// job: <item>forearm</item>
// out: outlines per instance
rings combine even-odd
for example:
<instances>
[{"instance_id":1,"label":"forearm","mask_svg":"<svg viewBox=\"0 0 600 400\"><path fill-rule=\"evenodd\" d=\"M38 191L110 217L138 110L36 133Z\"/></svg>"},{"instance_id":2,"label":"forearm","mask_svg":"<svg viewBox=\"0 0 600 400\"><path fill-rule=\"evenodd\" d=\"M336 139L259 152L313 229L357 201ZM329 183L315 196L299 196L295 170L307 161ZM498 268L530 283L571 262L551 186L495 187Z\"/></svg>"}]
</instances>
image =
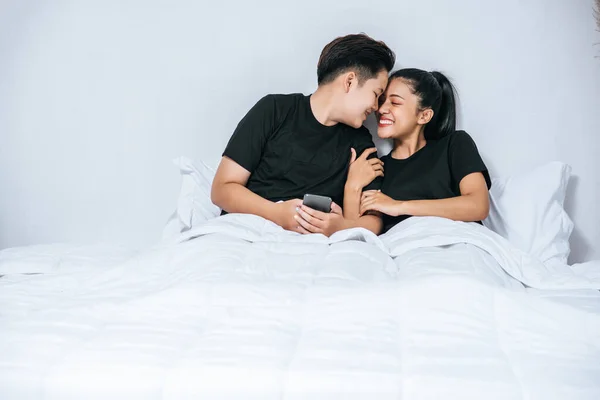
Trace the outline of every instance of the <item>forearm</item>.
<instances>
[{"instance_id":1,"label":"forearm","mask_svg":"<svg viewBox=\"0 0 600 400\"><path fill-rule=\"evenodd\" d=\"M241 213L257 215L276 223L274 203L254 193L244 186L238 183L223 183L214 185L211 192L211 200L219 207L229 213Z\"/></svg>"},{"instance_id":2,"label":"forearm","mask_svg":"<svg viewBox=\"0 0 600 400\"><path fill-rule=\"evenodd\" d=\"M436 216L464 222L481 221L487 217L489 210L489 204L487 200L479 196L465 195L450 198L434 200L421 200L401 201L397 202L398 215L425 216Z\"/></svg>"},{"instance_id":3,"label":"forearm","mask_svg":"<svg viewBox=\"0 0 600 400\"><path fill-rule=\"evenodd\" d=\"M376 215L368 215L360 216L360 204L362 192L362 187L353 187L347 183L344 193L344 205L343 212L345 223L344 229L347 229L359 227L369 230L377 235L382 231L382 222L380 217Z\"/></svg>"},{"instance_id":4,"label":"forearm","mask_svg":"<svg viewBox=\"0 0 600 400\"><path fill-rule=\"evenodd\" d=\"M344 219L344 225L343 229L359 228L363 228L368 230L372 232L377 235L380 234L383 226L382 221L380 217L376 215L365 215L353 220L348 219Z\"/></svg>"},{"instance_id":5,"label":"forearm","mask_svg":"<svg viewBox=\"0 0 600 400\"><path fill-rule=\"evenodd\" d=\"M345 219L351 221L357 221L360 217L360 205L362 192L362 188L358 187L352 187L352 185L346 184L344 192L343 214Z\"/></svg>"}]
</instances>

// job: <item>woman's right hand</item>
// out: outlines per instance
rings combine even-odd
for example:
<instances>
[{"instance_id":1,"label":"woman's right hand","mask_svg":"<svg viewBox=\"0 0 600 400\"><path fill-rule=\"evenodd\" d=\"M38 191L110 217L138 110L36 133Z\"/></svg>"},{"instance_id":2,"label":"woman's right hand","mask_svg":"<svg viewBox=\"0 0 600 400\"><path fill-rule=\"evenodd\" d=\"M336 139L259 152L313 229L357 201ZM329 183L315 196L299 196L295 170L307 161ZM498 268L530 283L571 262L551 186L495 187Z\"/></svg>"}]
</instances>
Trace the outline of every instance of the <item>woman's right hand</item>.
<instances>
[{"instance_id":1,"label":"woman's right hand","mask_svg":"<svg viewBox=\"0 0 600 400\"><path fill-rule=\"evenodd\" d=\"M351 155L350 166L346 183L346 186L349 186L354 189L360 190L371 183L376 178L380 176L384 176L383 163L380 159L376 158L367 159L371 154L376 153L377 149L375 148L365 149L358 159L354 148L351 148Z\"/></svg>"}]
</instances>

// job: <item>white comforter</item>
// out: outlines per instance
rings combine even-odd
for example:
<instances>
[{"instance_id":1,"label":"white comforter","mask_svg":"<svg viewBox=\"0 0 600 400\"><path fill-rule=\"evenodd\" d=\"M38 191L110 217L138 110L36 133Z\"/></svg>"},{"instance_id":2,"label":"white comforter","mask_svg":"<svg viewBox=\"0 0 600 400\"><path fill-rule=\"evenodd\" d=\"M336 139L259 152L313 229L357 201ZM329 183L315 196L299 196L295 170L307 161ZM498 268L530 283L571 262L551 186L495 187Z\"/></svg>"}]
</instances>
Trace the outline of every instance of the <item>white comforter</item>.
<instances>
[{"instance_id":1,"label":"white comforter","mask_svg":"<svg viewBox=\"0 0 600 400\"><path fill-rule=\"evenodd\" d=\"M287 232L256 216L229 215L215 219L181 237L178 243L165 244L108 268L29 276L16 280L0 278L0 398L87 399L192 399L600 399L600 307L577 307L531 293L532 288L573 289L600 288L600 277L594 268L549 270L481 226L431 218L411 218L379 238L363 230L343 231L329 238L320 235L302 236Z\"/></svg>"}]
</instances>

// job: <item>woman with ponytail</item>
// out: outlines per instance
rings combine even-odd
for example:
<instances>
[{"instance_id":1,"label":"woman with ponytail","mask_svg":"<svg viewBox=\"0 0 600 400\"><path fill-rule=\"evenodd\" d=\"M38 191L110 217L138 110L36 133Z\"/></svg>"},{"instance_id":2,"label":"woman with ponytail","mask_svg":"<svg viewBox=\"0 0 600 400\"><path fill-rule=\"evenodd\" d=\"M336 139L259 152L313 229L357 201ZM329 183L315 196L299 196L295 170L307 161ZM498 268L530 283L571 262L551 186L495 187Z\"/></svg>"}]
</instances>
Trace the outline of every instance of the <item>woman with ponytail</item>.
<instances>
[{"instance_id":1,"label":"woman with ponytail","mask_svg":"<svg viewBox=\"0 0 600 400\"><path fill-rule=\"evenodd\" d=\"M345 212L357 218L366 213L382 213L384 232L409 216L435 216L467 222L479 222L487 217L489 210L488 190L491 186L489 174L472 138L465 131L456 131L456 110L453 84L443 74L415 69L403 69L391 74L386 91L380 98L377 115L378 123L378 137L394 141L393 151L381 158L383 166L365 157L357 158L353 151L345 192L346 199L358 198L357 194L376 176L383 176L381 190L363 192L360 201L344 201Z\"/></svg>"}]
</instances>

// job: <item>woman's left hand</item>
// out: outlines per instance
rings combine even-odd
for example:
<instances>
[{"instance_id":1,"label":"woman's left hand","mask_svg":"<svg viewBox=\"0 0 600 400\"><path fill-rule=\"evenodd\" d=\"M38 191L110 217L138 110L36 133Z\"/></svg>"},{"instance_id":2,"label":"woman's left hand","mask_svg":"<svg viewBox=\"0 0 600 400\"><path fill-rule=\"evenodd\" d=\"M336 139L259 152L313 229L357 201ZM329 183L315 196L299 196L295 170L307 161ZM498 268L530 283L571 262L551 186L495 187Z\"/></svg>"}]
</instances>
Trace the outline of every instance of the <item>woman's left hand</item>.
<instances>
[{"instance_id":1,"label":"woman's left hand","mask_svg":"<svg viewBox=\"0 0 600 400\"><path fill-rule=\"evenodd\" d=\"M401 209L402 201L397 201L384 194L380 191L371 190L363 192L361 200L360 213L362 215L368 211L377 211L392 216L397 216L402 214Z\"/></svg>"},{"instance_id":2,"label":"woman's left hand","mask_svg":"<svg viewBox=\"0 0 600 400\"><path fill-rule=\"evenodd\" d=\"M351 157L349 170L346 185L360 190L371 183L375 178L384 176L383 163L380 159L376 158L367 159L369 156L377 152L377 148L371 148L364 150L362 154L358 157L354 148L351 148Z\"/></svg>"}]
</instances>

